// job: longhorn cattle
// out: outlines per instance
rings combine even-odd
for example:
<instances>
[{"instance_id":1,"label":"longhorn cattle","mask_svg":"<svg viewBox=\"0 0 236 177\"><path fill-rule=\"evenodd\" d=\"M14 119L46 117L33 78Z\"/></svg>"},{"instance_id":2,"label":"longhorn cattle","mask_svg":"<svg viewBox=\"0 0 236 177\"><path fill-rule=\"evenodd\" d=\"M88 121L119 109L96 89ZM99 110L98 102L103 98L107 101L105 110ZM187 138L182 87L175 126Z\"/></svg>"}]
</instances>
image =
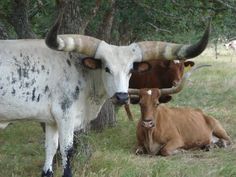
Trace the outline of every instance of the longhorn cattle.
<instances>
[{"instance_id":1,"label":"longhorn cattle","mask_svg":"<svg viewBox=\"0 0 236 177\"><path fill-rule=\"evenodd\" d=\"M234 50L235 52L236 50L236 40L233 40L228 43L224 44L224 45L228 51L229 47L230 48Z\"/></svg>"},{"instance_id":2,"label":"longhorn cattle","mask_svg":"<svg viewBox=\"0 0 236 177\"><path fill-rule=\"evenodd\" d=\"M42 40L0 40L0 68L1 72L0 79L0 127L5 127L10 122L24 120L32 120L46 123L45 141L46 157L42 173L42 177L49 177L53 176L52 162L58 146L59 142L62 159L63 177L72 177L70 165L70 158L72 153L73 141L73 132L79 129L83 129L90 121L96 117L102 105L107 98L112 97L114 103L123 104L127 102L128 98L128 85L132 70L146 64L145 62L153 58L161 58L167 60L183 60L197 56L204 50L208 42L209 32L209 25L201 40L195 44L191 45L173 44L173 43L149 41L134 43L128 46L114 46L95 38L81 35L59 35L57 34L62 18L61 14L57 21L49 31L46 40L47 47ZM80 61L78 58L78 53L88 56ZM87 68L92 69L90 72Z\"/></svg>"},{"instance_id":3,"label":"longhorn cattle","mask_svg":"<svg viewBox=\"0 0 236 177\"><path fill-rule=\"evenodd\" d=\"M178 60L176 61L156 60L151 60L147 62L151 65L150 70L143 73L141 72L133 72L129 82L129 88L141 89L142 88L170 88L175 85L180 81L182 77L184 72L184 68L190 66L194 66L194 62L192 61L179 62ZM159 101L161 103L165 103L171 100L172 97L170 95L160 96ZM125 109L128 116L129 120L133 120L133 116L130 110L129 104L125 104Z\"/></svg>"},{"instance_id":4,"label":"longhorn cattle","mask_svg":"<svg viewBox=\"0 0 236 177\"><path fill-rule=\"evenodd\" d=\"M183 85L187 78L190 76L191 72L183 76L183 81L177 86L172 88L166 89L150 89L130 90L130 93L134 95L139 95L139 101L141 112L141 118L138 123L136 132L137 138L137 147L136 154L147 153L153 155L157 155L159 154L165 156L171 155L177 153L180 149L202 148L209 147L213 142L224 147L230 144L230 138L219 122L215 118L205 115L202 111L198 109L186 108L170 108L164 105L159 103L159 98L161 95L178 93L183 87Z\"/></svg>"}]
</instances>

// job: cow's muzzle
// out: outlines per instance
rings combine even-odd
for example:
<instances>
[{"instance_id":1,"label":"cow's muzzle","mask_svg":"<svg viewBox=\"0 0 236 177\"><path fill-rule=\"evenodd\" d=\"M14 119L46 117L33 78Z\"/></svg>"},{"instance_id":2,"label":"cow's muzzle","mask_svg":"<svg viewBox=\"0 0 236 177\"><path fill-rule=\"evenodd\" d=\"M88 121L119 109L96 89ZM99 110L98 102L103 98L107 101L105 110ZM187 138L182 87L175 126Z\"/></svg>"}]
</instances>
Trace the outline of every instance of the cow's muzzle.
<instances>
[{"instance_id":1,"label":"cow's muzzle","mask_svg":"<svg viewBox=\"0 0 236 177\"><path fill-rule=\"evenodd\" d=\"M113 105L114 104L122 105L128 103L128 93L120 92L119 92L115 93L115 94L112 98Z\"/></svg>"},{"instance_id":2,"label":"cow's muzzle","mask_svg":"<svg viewBox=\"0 0 236 177\"><path fill-rule=\"evenodd\" d=\"M151 120L143 120L141 124L143 128L144 127L149 129L155 127L155 125L153 121Z\"/></svg>"}]
</instances>

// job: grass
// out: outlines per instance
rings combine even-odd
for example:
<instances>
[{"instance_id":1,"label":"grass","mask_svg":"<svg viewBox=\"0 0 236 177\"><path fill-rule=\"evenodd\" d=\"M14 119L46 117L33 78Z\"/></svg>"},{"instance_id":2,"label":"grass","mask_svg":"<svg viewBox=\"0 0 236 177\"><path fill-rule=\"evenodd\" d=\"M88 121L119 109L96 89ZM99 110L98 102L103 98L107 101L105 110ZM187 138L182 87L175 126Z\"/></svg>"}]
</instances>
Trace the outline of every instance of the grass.
<instances>
[{"instance_id":1,"label":"grass","mask_svg":"<svg viewBox=\"0 0 236 177\"><path fill-rule=\"evenodd\" d=\"M199 151L190 151L172 156L168 157L162 157L158 156L152 157L147 155L141 156L134 155L134 149L136 141L135 129L139 116L139 106L132 106L132 111L135 115L135 122L129 122L123 108L119 109L117 125L111 128L108 128L101 133L91 132L81 138L90 144L93 152L89 160L85 158L77 152L73 162L73 172L75 177L81 176L84 177L236 177L236 145L234 144L227 148L223 149L213 149L209 152ZM167 105L180 107L184 106L200 108L206 113L215 117L222 123L234 142L236 141L236 56L221 49L218 59L215 59L213 49L209 48L196 60L196 64L211 64L212 67L202 69L192 75L189 81L181 93L174 95L174 100ZM28 122L20 123L16 123L0 131L0 177L35 177L40 176L42 166L44 162L44 137L41 128L37 123ZM61 176L60 165L56 164L55 176Z\"/></svg>"}]
</instances>

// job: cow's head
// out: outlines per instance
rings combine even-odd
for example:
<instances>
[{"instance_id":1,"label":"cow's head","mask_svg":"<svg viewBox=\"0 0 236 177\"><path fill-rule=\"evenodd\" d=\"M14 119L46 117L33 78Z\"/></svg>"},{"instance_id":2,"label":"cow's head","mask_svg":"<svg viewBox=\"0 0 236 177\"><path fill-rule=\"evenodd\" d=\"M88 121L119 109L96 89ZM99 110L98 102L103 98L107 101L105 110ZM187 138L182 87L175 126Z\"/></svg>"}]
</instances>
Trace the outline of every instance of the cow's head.
<instances>
[{"instance_id":1,"label":"cow's head","mask_svg":"<svg viewBox=\"0 0 236 177\"><path fill-rule=\"evenodd\" d=\"M183 77L179 83L175 87L169 88L165 88L161 89L155 88L133 89L129 89L130 98L131 97L135 98L138 101L135 103L139 103L141 111L141 114L142 126L146 128L151 128L155 127L156 118L158 118L158 112L157 110L160 103L159 99L162 96L173 94L180 92L182 90L185 83L188 78L189 78L193 71L202 67L208 66L210 65L203 65L196 67L192 68L189 72L185 73Z\"/></svg>"},{"instance_id":2,"label":"cow's head","mask_svg":"<svg viewBox=\"0 0 236 177\"><path fill-rule=\"evenodd\" d=\"M46 38L46 44L51 48L55 50L70 52L72 51L76 52L92 57L96 60L98 60L99 66L102 70L102 76L104 85L107 92L110 97L113 97L116 103L123 104L128 101L128 87L129 79L133 70L139 70L143 71L149 68L148 64L144 62L154 58L158 59L161 58L165 60L183 60L194 57L200 54L205 48L208 42L210 28L209 25L203 36L201 40L195 44L191 45L187 45L168 43L165 42L149 41L134 43L128 46L117 46L111 45L105 42L95 38L87 36L81 35L57 35L62 18L62 14L60 14L58 19L55 24L50 30ZM84 61L83 63L85 64L88 62Z\"/></svg>"},{"instance_id":3,"label":"cow's head","mask_svg":"<svg viewBox=\"0 0 236 177\"><path fill-rule=\"evenodd\" d=\"M164 88L162 87L168 88L174 86L176 86L183 76L184 72L184 69L187 67L193 67L195 63L192 61L185 61L173 60L171 61L164 60L160 61L156 64L158 68L156 68L157 72L157 78L161 77L163 79L159 79L163 82L162 83L160 88Z\"/></svg>"}]
</instances>

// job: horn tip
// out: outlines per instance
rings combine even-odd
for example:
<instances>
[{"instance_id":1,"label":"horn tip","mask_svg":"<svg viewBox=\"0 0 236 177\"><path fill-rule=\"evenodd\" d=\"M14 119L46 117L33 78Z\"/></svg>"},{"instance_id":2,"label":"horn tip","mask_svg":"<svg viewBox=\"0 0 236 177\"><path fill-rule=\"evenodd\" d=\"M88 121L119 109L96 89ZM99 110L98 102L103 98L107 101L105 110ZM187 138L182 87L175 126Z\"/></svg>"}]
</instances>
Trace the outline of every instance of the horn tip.
<instances>
[{"instance_id":1,"label":"horn tip","mask_svg":"<svg viewBox=\"0 0 236 177\"><path fill-rule=\"evenodd\" d=\"M62 13L60 13L55 23L50 29L46 37L45 42L48 47L53 49L57 49L59 48L59 44L57 40L57 36L61 23L63 17L63 13L64 11L63 9Z\"/></svg>"}]
</instances>

